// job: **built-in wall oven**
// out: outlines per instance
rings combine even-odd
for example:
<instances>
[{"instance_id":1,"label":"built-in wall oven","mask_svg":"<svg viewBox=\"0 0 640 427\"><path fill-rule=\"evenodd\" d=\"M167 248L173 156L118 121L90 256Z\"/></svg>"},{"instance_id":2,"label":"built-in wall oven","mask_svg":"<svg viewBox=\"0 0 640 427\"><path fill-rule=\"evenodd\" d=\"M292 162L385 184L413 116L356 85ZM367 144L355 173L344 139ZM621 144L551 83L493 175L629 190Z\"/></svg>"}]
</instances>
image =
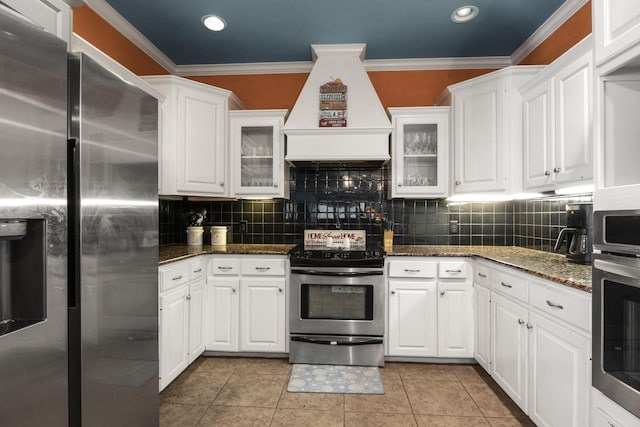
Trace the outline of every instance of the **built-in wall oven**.
<instances>
[{"instance_id":1,"label":"built-in wall oven","mask_svg":"<svg viewBox=\"0 0 640 427\"><path fill-rule=\"evenodd\" d=\"M384 366L383 336L384 332L384 258L382 250L355 250L354 249L295 250L291 253L290 290L290 362L339 365Z\"/></svg>"},{"instance_id":2,"label":"built-in wall oven","mask_svg":"<svg viewBox=\"0 0 640 427\"><path fill-rule=\"evenodd\" d=\"M594 254L593 265L593 361L592 376L593 386L614 401L640 418L640 210L624 210L622 211L598 211L594 213L594 248L601 253Z\"/></svg>"}]
</instances>

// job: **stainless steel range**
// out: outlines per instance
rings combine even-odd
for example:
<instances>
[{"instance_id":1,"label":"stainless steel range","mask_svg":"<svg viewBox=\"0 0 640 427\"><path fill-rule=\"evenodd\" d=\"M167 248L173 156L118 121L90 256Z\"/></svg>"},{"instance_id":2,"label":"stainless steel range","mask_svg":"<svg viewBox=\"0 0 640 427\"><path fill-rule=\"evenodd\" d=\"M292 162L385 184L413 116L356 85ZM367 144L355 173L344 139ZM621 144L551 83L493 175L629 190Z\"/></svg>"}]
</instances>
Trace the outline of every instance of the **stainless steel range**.
<instances>
[{"instance_id":1,"label":"stainless steel range","mask_svg":"<svg viewBox=\"0 0 640 427\"><path fill-rule=\"evenodd\" d=\"M351 231L322 232L324 244L296 248L291 252L290 311L290 362L341 365L384 366L383 336L384 332L384 254L381 247L368 247Z\"/></svg>"}]
</instances>

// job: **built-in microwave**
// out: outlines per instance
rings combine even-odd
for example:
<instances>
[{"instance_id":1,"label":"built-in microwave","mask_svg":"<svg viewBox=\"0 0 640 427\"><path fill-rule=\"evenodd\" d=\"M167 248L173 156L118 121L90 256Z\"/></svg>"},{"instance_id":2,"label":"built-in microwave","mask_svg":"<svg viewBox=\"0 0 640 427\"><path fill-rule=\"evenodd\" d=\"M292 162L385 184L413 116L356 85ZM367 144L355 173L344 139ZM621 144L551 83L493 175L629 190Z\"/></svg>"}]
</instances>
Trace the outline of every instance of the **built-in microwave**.
<instances>
[{"instance_id":1,"label":"built-in microwave","mask_svg":"<svg viewBox=\"0 0 640 427\"><path fill-rule=\"evenodd\" d=\"M598 211L594 213L594 248L601 252L593 255L593 350L592 381L594 387L636 416L640 417L640 210L628 210L624 211Z\"/></svg>"}]
</instances>

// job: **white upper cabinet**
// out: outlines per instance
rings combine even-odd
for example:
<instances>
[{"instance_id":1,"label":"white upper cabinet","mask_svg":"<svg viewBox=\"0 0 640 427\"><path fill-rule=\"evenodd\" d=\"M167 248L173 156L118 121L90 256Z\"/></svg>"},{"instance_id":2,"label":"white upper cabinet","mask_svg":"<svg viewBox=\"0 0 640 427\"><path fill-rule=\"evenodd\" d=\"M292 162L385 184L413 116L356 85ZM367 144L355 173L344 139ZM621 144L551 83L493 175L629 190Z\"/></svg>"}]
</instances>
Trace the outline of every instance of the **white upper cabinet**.
<instances>
[{"instance_id":1,"label":"white upper cabinet","mask_svg":"<svg viewBox=\"0 0 640 427\"><path fill-rule=\"evenodd\" d=\"M172 76L152 76L143 78L166 97L161 109L161 122L159 164L160 179L159 194L166 195L224 196L229 195L226 166L227 124L227 114L229 110L242 108L241 102L229 91L178 77Z\"/></svg>"},{"instance_id":2,"label":"white upper cabinet","mask_svg":"<svg viewBox=\"0 0 640 427\"><path fill-rule=\"evenodd\" d=\"M589 36L551 64L522 88L523 100L523 157L524 161L523 176L525 189L538 191L554 189L561 185L574 185L591 183L593 175L593 133L592 118L593 114L592 77L593 73L592 54L592 38Z\"/></svg>"},{"instance_id":3,"label":"white upper cabinet","mask_svg":"<svg viewBox=\"0 0 640 427\"><path fill-rule=\"evenodd\" d=\"M640 208L640 170L637 159L640 155L640 146L637 142L637 136L640 131L637 109L640 99L640 2L633 0L593 0L593 29L595 40L596 75L595 144L595 157L597 161L595 171L594 210L620 210Z\"/></svg>"},{"instance_id":4,"label":"white upper cabinet","mask_svg":"<svg viewBox=\"0 0 640 427\"><path fill-rule=\"evenodd\" d=\"M636 45L640 40L640 2L636 0L593 0L592 5L593 26L595 38L595 59L598 66L630 48Z\"/></svg>"},{"instance_id":5,"label":"white upper cabinet","mask_svg":"<svg viewBox=\"0 0 640 427\"><path fill-rule=\"evenodd\" d=\"M289 168L284 165L284 136L282 129L287 110L246 110L229 112L230 122L231 167L232 189L232 195L247 198L256 197L288 197L288 174Z\"/></svg>"},{"instance_id":6,"label":"white upper cabinet","mask_svg":"<svg viewBox=\"0 0 640 427\"><path fill-rule=\"evenodd\" d=\"M448 193L449 129L450 107L418 107L416 108L388 108L394 128L391 139L392 147L392 165L390 169L391 184L390 189L390 196L407 198L446 197Z\"/></svg>"},{"instance_id":7,"label":"white upper cabinet","mask_svg":"<svg viewBox=\"0 0 640 427\"><path fill-rule=\"evenodd\" d=\"M55 35L68 43L70 42L72 30L71 21L71 8L64 0L2 0L4 3L42 27L47 31Z\"/></svg>"},{"instance_id":8,"label":"white upper cabinet","mask_svg":"<svg viewBox=\"0 0 640 427\"><path fill-rule=\"evenodd\" d=\"M453 162L453 194L486 192L510 194L520 192L521 188L521 168L522 114L522 99L518 89L540 71L542 67L532 66L515 66L496 71L449 87L438 103L452 106L453 136L454 145Z\"/></svg>"}]
</instances>

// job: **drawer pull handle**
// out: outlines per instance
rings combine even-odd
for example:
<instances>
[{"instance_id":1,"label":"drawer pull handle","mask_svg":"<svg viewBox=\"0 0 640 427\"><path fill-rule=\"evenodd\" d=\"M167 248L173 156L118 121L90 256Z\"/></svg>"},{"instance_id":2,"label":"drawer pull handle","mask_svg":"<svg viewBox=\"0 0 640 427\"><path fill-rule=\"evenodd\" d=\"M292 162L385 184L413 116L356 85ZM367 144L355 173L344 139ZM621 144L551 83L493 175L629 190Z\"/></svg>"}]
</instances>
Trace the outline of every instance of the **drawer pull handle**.
<instances>
[{"instance_id":1,"label":"drawer pull handle","mask_svg":"<svg viewBox=\"0 0 640 427\"><path fill-rule=\"evenodd\" d=\"M224 271L228 271L232 269L232 267L224 266L218 266L217 268L220 270Z\"/></svg>"},{"instance_id":2,"label":"drawer pull handle","mask_svg":"<svg viewBox=\"0 0 640 427\"><path fill-rule=\"evenodd\" d=\"M501 286L508 288L512 288L512 285L508 284L504 282L501 282Z\"/></svg>"},{"instance_id":3,"label":"drawer pull handle","mask_svg":"<svg viewBox=\"0 0 640 427\"><path fill-rule=\"evenodd\" d=\"M198 269L193 271L193 273L198 273L202 272L202 268L200 268Z\"/></svg>"},{"instance_id":4,"label":"drawer pull handle","mask_svg":"<svg viewBox=\"0 0 640 427\"><path fill-rule=\"evenodd\" d=\"M487 278L487 275L482 273L478 273L478 277L479 276L483 278Z\"/></svg>"},{"instance_id":5,"label":"drawer pull handle","mask_svg":"<svg viewBox=\"0 0 640 427\"><path fill-rule=\"evenodd\" d=\"M548 300L546 300L547 305L553 308L559 309L562 310L563 308L563 306L559 304L555 304Z\"/></svg>"},{"instance_id":6,"label":"drawer pull handle","mask_svg":"<svg viewBox=\"0 0 640 427\"><path fill-rule=\"evenodd\" d=\"M173 282L174 281L182 279L183 276L182 275L172 278Z\"/></svg>"},{"instance_id":7,"label":"drawer pull handle","mask_svg":"<svg viewBox=\"0 0 640 427\"><path fill-rule=\"evenodd\" d=\"M460 269L456 269L458 270L445 270L446 273L460 273L463 271Z\"/></svg>"},{"instance_id":8,"label":"drawer pull handle","mask_svg":"<svg viewBox=\"0 0 640 427\"><path fill-rule=\"evenodd\" d=\"M270 267L257 267L259 266L255 267L256 270L261 271L269 271L270 269Z\"/></svg>"},{"instance_id":9,"label":"drawer pull handle","mask_svg":"<svg viewBox=\"0 0 640 427\"><path fill-rule=\"evenodd\" d=\"M522 319L518 319L518 323L521 325L525 323L526 322Z\"/></svg>"},{"instance_id":10,"label":"drawer pull handle","mask_svg":"<svg viewBox=\"0 0 640 427\"><path fill-rule=\"evenodd\" d=\"M531 323L527 323L526 326L526 328L530 330L533 329L533 325Z\"/></svg>"},{"instance_id":11,"label":"drawer pull handle","mask_svg":"<svg viewBox=\"0 0 640 427\"><path fill-rule=\"evenodd\" d=\"M403 270L407 273L418 273L422 270L418 269L405 269Z\"/></svg>"}]
</instances>

